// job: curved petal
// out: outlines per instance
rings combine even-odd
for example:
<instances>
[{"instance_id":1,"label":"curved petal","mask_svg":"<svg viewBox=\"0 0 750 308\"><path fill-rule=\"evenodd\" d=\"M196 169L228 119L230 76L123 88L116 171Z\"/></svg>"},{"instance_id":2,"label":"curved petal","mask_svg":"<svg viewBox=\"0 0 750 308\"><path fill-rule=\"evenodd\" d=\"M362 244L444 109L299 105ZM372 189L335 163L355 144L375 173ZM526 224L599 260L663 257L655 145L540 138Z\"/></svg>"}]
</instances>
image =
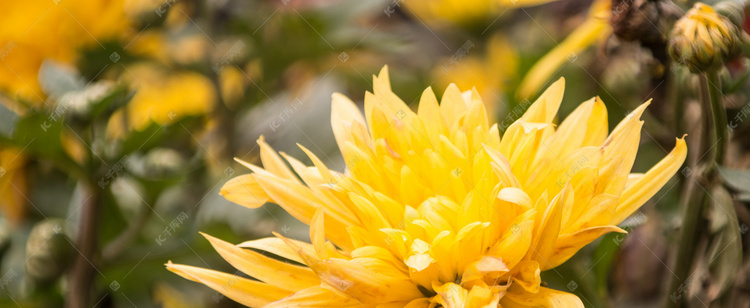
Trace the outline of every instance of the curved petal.
<instances>
[{"instance_id":1,"label":"curved petal","mask_svg":"<svg viewBox=\"0 0 750 308\"><path fill-rule=\"evenodd\" d=\"M687 154L687 147L684 138L679 138L676 142L675 148L663 159L642 176L626 187L623 193L614 218L612 220L611 224L618 224L634 212L648 200L656 194L679 169L683 164Z\"/></svg>"},{"instance_id":2,"label":"curved petal","mask_svg":"<svg viewBox=\"0 0 750 308\"><path fill-rule=\"evenodd\" d=\"M509 292L501 299L500 303L502 307L561 307L572 308L576 307L581 308L585 308L582 302L576 295L543 287L541 287L538 293L517 293Z\"/></svg>"},{"instance_id":3,"label":"curved petal","mask_svg":"<svg viewBox=\"0 0 750 308\"><path fill-rule=\"evenodd\" d=\"M167 269L189 280L201 283L231 299L241 304L251 307L259 307L292 294L292 292L261 282L251 280L237 276L207 269L184 265L174 264L170 262L166 264Z\"/></svg>"},{"instance_id":4,"label":"curved petal","mask_svg":"<svg viewBox=\"0 0 750 308\"><path fill-rule=\"evenodd\" d=\"M608 36L611 31L611 29L608 23L609 17L609 0L598 0L591 8L588 19L574 30L571 34L543 57L530 69L520 84L516 93L516 97L529 97L535 94L564 63L569 60L571 54L576 55L588 47L598 39Z\"/></svg>"},{"instance_id":5,"label":"curved petal","mask_svg":"<svg viewBox=\"0 0 750 308\"><path fill-rule=\"evenodd\" d=\"M321 284L320 279L308 268L287 263L264 256L256 252L244 249L218 239L203 233L202 234L211 244L214 248L226 261L239 270L252 277L286 290L296 291Z\"/></svg>"}]
</instances>

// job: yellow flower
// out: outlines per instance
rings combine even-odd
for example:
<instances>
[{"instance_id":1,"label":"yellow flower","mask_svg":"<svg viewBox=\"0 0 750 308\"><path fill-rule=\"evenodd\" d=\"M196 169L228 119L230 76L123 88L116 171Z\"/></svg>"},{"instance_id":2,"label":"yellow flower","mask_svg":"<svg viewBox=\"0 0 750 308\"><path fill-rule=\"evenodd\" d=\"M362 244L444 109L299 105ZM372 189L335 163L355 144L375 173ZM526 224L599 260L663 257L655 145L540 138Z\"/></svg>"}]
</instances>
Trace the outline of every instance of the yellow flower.
<instances>
[{"instance_id":1,"label":"yellow flower","mask_svg":"<svg viewBox=\"0 0 750 308\"><path fill-rule=\"evenodd\" d=\"M687 65L692 72L696 73L721 66L726 61L730 60L738 55L742 49L739 37L739 29L730 19L717 13L711 6L698 2L679 20L675 24L671 34L669 51L673 59L678 62Z\"/></svg>"},{"instance_id":2,"label":"yellow flower","mask_svg":"<svg viewBox=\"0 0 750 308\"><path fill-rule=\"evenodd\" d=\"M497 15L507 10L538 5L550 2L555 0L473 0L469 1L461 0L412 0L410 1L403 1L406 11L429 24L437 26L445 23L462 25L466 26L478 24L484 24L484 20L490 22L497 17ZM399 1L393 1L393 4L385 11L387 13L394 9Z\"/></svg>"},{"instance_id":3,"label":"yellow flower","mask_svg":"<svg viewBox=\"0 0 750 308\"><path fill-rule=\"evenodd\" d=\"M123 110L116 112L112 117L108 125L108 134L113 137L118 137L131 129L142 130L152 123L162 125L186 116L206 114L212 107L215 100L216 91L211 81L206 77L198 73L174 71L161 69L156 65L149 63L140 63L127 68L123 74L125 81L136 89L135 95Z\"/></svg>"},{"instance_id":4,"label":"yellow flower","mask_svg":"<svg viewBox=\"0 0 750 308\"><path fill-rule=\"evenodd\" d=\"M96 47L105 40L122 38L131 24L122 8L125 0L69 1L28 0L26 1L0 1L0 55L0 90L40 104L45 99L37 80L37 74L44 59L51 59L70 64L77 60L79 50L86 47Z\"/></svg>"},{"instance_id":5,"label":"yellow flower","mask_svg":"<svg viewBox=\"0 0 750 308\"><path fill-rule=\"evenodd\" d=\"M22 155L20 150L13 148L0 149L0 209L3 215L14 228L22 222L26 212L26 202L25 195L27 187L26 180L26 175L23 169L26 161L25 155Z\"/></svg>"},{"instance_id":6,"label":"yellow flower","mask_svg":"<svg viewBox=\"0 0 750 308\"><path fill-rule=\"evenodd\" d=\"M490 119L495 119L508 87L508 83L515 77L519 62L518 53L502 34L495 34L489 39L483 56L472 55L465 58L449 58L444 60L445 64L438 67L434 72L438 85L446 86L453 82L462 90L469 90L475 87L481 96L486 99L485 106ZM466 50L470 55L474 50Z\"/></svg>"},{"instance_id":7,"label":"yellow flower","mask_svg":"<svg viewBox=\"0 0 750 308\"><path fill-rule=\"evenodd\" d=\"M516 97L530 97L538 93L541 89L543 85L550 81L551 76L556 73L565 62L577 58L578 54L596 42L609 36L612 31L609 21L611 13L611 0L596 0L592 5L589 11L587 19L580 25L567 37L532 66L523 79L516 93Z\"/></svg>"},{"instance_id":8,"label":"yellow flower","mask_svg":"<svg viewBox=\"0 0 750 308\"><path fill-rule=\"evenodd\" d=\"M168 263L168 269L188 279L200 282L244 305L274 307L482 307L552 307L582 307L581 301L574 295L541 286L540 272L556 267L570 258L577 250L607 232L625 232L616 226L657 192L683 164L687 149L684 141L678 138L675 149L645 174L630 174L637 151L643 122L639 118L648 103L635 110L608 135L606 106L597 97L583 103L558 126L552 124L563 96L564 79L553 84L501 138L496 124L490 124L477 91L461 93L454 84L447 87L440 105L431 89L424 91L416 114L392 92L386 67L374 81L374 92L365 95L364 118L354 103L339 93L333 95L331 127L348 167L344 174L329 169L310 151L303 148L315 166L310 167L283 153L279 156L260 138L259 143L263 168L240 161L254 172L231 179L220 192L229 200L254 209L272 201L310 227L311 244L289 239L279 235L235 245L204 235L227 262L258 281L206 269ZM302 264L298 265L269 257L267 253Z\"/></svg>"}]
</instances>

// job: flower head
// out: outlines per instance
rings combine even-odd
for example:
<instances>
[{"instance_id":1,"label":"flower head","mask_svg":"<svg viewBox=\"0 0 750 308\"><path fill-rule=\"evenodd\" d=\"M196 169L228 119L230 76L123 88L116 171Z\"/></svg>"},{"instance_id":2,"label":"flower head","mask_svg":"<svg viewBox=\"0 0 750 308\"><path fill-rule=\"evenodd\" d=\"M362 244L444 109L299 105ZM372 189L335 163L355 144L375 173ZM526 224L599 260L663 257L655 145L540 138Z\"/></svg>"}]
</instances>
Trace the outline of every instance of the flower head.
<instances>
[{"instance_id":1,"label":"flower head","mask_svg":"<svg viewBox=\"0 0 750 308\"><path fill-rule=\"evenodd\" d=\"M673 59L688 66L691 71L695 73L718 67L727 61L735 57L741 52L740 33L738 27L728 18L716 12L711 6L698 2L681 19L676 22L671 34L669 52Z\"/></svg>"},{"instance_id":2,"label":"flower head","mask_svg":"<svg viewBox=\"0 0 750 308\"><path fill-rule=\"evenodd\" d=\"M0 67L0 90L10 94L35 103L42 103L45 99L38 81L38 73L43 61L49 59L70 64L75 63L78 59L81 49L96 46L110 39L117 39L126 35L131 24L130 20L122 8L126 0L64 1L31 0L27 1L0 1L0 12L4 12L0 23L0 59L3 63Z\"/></svg>"},{"instance_id":3,"label":"flower head","mask_svg":"<svg viewBox=\"0 0 750 308\"><path fill-rule=\"evenodd\" d=\"M331 124L348 169L343 173L331 170L309 150L303 149L315 166L307 166L296 159L273 151L261 138L259 142L263 167L241 162L254 172L231 179L220 191L227 199L253 209L273 201L310 227L311 244L279 236L234 245L206 235L219 254L233 266L259 281L185 265L167 264L170 270L186 278L203 283L232 299L248 306L285 307L354 306L431 307L548 306L583 306L577 296L541 286L540 272L560 265L582 247L607 232L625 232L614 226L639 208L665 184L684 162L687 149L684 141L678 138L675 149L646 174L630 174L638 147L642 122L638 119L649 103L638 108L608 134L607 111L598 97L583 103L558 126L552 124L563 96L564 79L553 84L501 138L497 124L490 124L477 91L461 93L454 84L447 87L440 104L430 88L424 91L416 113L392 92L386 67L374 80L374 92L365 95L364 117L355 104L342 95L334 93ZM302 265L293 264L265 256L260 252L273 254Z\"/></svg>"}]
</instances>

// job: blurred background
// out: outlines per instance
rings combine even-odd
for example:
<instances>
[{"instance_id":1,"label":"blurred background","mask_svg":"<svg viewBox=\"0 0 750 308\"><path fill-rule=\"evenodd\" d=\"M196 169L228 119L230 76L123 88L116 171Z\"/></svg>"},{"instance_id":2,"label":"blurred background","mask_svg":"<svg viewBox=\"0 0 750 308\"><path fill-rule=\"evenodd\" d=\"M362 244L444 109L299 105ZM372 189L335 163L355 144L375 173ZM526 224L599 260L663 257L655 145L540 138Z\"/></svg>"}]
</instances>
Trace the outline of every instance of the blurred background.
<instances>
[{"instance_id":1,"label":"blurred background","mask_svg":"<svg viewBox=\"0 0 750 308\"><path fill-rule=\"evenodd\" d=\"M634 171L644 172L672 149L675 136L701 137L703 116L697 97L697 77L667 58L665 34L692 1L484 0L379 0L357 1L331 0L216 1L184 0L30 0L0 1L0 307L59 307L77 300L89 307L233 307L237 305L210 289L167 272L163 265L168 261L234 272L197 232L201 231L237 243L278 233L307 241L307 227L272 204L253 210L223 200L218 190L230 178L250 171L233 161L234 156L259 165L257 139L262 136L275 148L308 163L297 143L309 148L332 169L345 171L330 126L330 94L340 91L360 104L374 74L388 64L394 91L414 108L423 89L431 86L439 97L451 81L463 91L476 87L501 131L522 115L541 90L563 75L568 83L559 118L571 112L578 104L598 94L608 106L610 128L641 103L652 97ZM544 273L544 282L579 295L588 307L658 306L663 299L681 218L679 197L691 169L686 168L624 225L630 235L605 235L558 269ZM747 60L737 59L721 72L725 82L725 105L735 126L727 162L733 185L727 204L738 212L732 221L707 209L696 250L695 279L671 296L693 295L707 305L750 307L750 266L742 244L748 245L750 185L748 149ZM716 242L733 253L729 261L717 256ZM736 235L732 241L717 241L728 232ZM690 152L696 161L705 153Z\"/></svg>"}]
</instances>

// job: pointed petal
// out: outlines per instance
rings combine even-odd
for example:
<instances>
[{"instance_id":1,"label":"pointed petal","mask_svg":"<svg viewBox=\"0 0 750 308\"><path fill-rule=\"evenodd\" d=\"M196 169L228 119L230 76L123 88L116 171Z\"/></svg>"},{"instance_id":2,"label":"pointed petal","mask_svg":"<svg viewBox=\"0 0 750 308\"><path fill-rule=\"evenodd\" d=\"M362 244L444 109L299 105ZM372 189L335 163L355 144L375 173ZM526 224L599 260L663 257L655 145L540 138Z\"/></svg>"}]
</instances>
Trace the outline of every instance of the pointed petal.
<instances>
[{"instance_id":1,"label":"pointed petal","mask_svg":"<svg viewBox=\"0 0 750 308\"><path fill-rule=\"evenodd\" d=\"M222 187L219 194L228 200L237 204L250 208L256 208L260 207L269 201L269 197L258 183L255 177L255 174L245 174L233 178L226 183Z\"/></svg>"},{"instance_id":2,"label":"pointed petal","mask_svg":"<svg viewBox=\"0 0 750 308\"><path fill-rule=\"evenodd\" d=\"M562 235L557 239L552 256L548 259L551 269L563 263L573 256L576 252L586 245L607 233L611 232L628 233L617 226L608 225L608 226L593 227L581 230L571 234Z\"/></svg>"},{"instance_id":3,"label":"pointed petal","mask_svg":"<svg viewBox=\"0 0 750 308\"><path fill-rule=\"evenodd\" d=\"M346 140L352 140L351 135L356 132L351 131L352 122L356 122L362 125L366 125L363 115L357 106L347 97L339 93L333 93L332 98L331 123L335 138L339 148L343 148ZM360 138L366 138L369 136L360 136Z\"/></svg>"},{"instance_id":4,"label":"pointed petal","mask_svg":"<svg viewBox=\"0 0 750 308\"><path fill-rule=\"evenodd\" d=\"M294 174L286 165L279 155L264 141L264 137L262 136L256 141L260 147L260 152L261 160L263 164L263 168L267 171L281 178L288 180L295 181L299 181L297 177Z\"/></svg>"},{"instance_id":5,"label":"pointed petal","mask_svg":"<svg viewBox=\"0 0 750 308\"><path fill-rule=\"evenodd\" d=\"M663 159L653 167L644 175L627 187L624 191L616 211L616 216L613 218L611 223L618 224L634 212L649 199L658 192L679 169L683 164L687 154L687 147L684 138L677 139L675 148Z\"/></svg>"},{"instance_id":6,"label":"pointed petal","mask_svg":"<svg viewBox=\"0 0 750 308\"><path fill-rule=\"evenodd\" d=\"M211 244L214 248L226 261L239 270L252 277L283 289L291 291L296 291L321 284L319 278L308 268L290 264L267 257L253 251L244 249L218 239L206 234L201 233Z\"/></svg>"},{"instance_id":7,"label":"pointed petal","mask_svg":"<svg viewBox=\"0 0 750 308\"><path fill-rule=\"evenodd\" d=\"M601 38L607 37L612 30L608 23L610 18L607 12L609 9L608 0L597 0L597 4L593 5L590 11L589 16L585 22L579 26L559 44L555 48L550 51L531 68L521 82L516 93L516 97L529 97L537 93L543 84L568 61L571 55L575 56L587 48Z\"/></svg>"},{"instance_id":8,"label":"pointed petal","mask_svg":"<svg viewBox=\"0 0 750 308\"><path fill-rule=\"evenodd\" d=\"M237 247L246 248L250 248L268 252L287 259L300 263L305 263L299 256L296 250L285 243L282 239L273 237L247 241L237 245ZM311 244L293 240L297 246L309 246ZM312 247L307 247L311 250L312 250Z\"/></svg>"},{"instance_id":9,"label":"pointed petal","mask_svg":"<svg viewBox=\"0 0 750 308\"><path fill-rule=\"evenodd\" d=\"M318 207L317 200L307 187L294 181L279 178L272 175L264 175L256 173L255 178L263 189L271 198L272 202L276 203L282 207L290 214L304 223L309 224L313 215Z\"/></svg>"},{"instance_id":10,"label":"pointed petal","mask_svg":"<svg viewBox=\"0 0 750 308\"><path fill-rule=\"evenodd\" d=\"M543 287L541 287L538 293L518 293L508 292L500 301L501 306L506 307L516 307L520 305L522 307L542 307L557 308L555 307L585 308L582 302L578 297L572 294Z\"/></svg>"},{"instance_id":11,"label":"pointed petal","mask_svg":"<svg viewBox=\"0 0 750 308\"><path fill-rule=\"evenodd\" d=\"M262 308L276 308L299 307L355 307L361 304L353 298L344 296L340 293L319 286L315 286L299 291L292 295L275 302L268 304Z\"/></svg>"},{"instance_id":12,"label":"pointed petal","mask_svg":"<svg viewBox=\"0 0 750 308\"><path fill-rule=\"evenodd\" d=\"M560 78L560 79L547 88L543 93L529 108L520 119L526 122L547 123L551 123L557 113L563 97L565 86L565 78Z\"/></svg>"},{"instance_id":13,"label":"pointed petal","mask_svg":"<svg viewBox=\"0 0 750 308\"><path fill-rule=\"evenodd\" d=\"M259 307L292 294L292 292L261 282L251 280L233 275L207 269L184 265L173 264L170 262L166 265L167 269L185 278L205 285L231 299L243 305L251 307Z\"/></svg>"}]
</instances>

